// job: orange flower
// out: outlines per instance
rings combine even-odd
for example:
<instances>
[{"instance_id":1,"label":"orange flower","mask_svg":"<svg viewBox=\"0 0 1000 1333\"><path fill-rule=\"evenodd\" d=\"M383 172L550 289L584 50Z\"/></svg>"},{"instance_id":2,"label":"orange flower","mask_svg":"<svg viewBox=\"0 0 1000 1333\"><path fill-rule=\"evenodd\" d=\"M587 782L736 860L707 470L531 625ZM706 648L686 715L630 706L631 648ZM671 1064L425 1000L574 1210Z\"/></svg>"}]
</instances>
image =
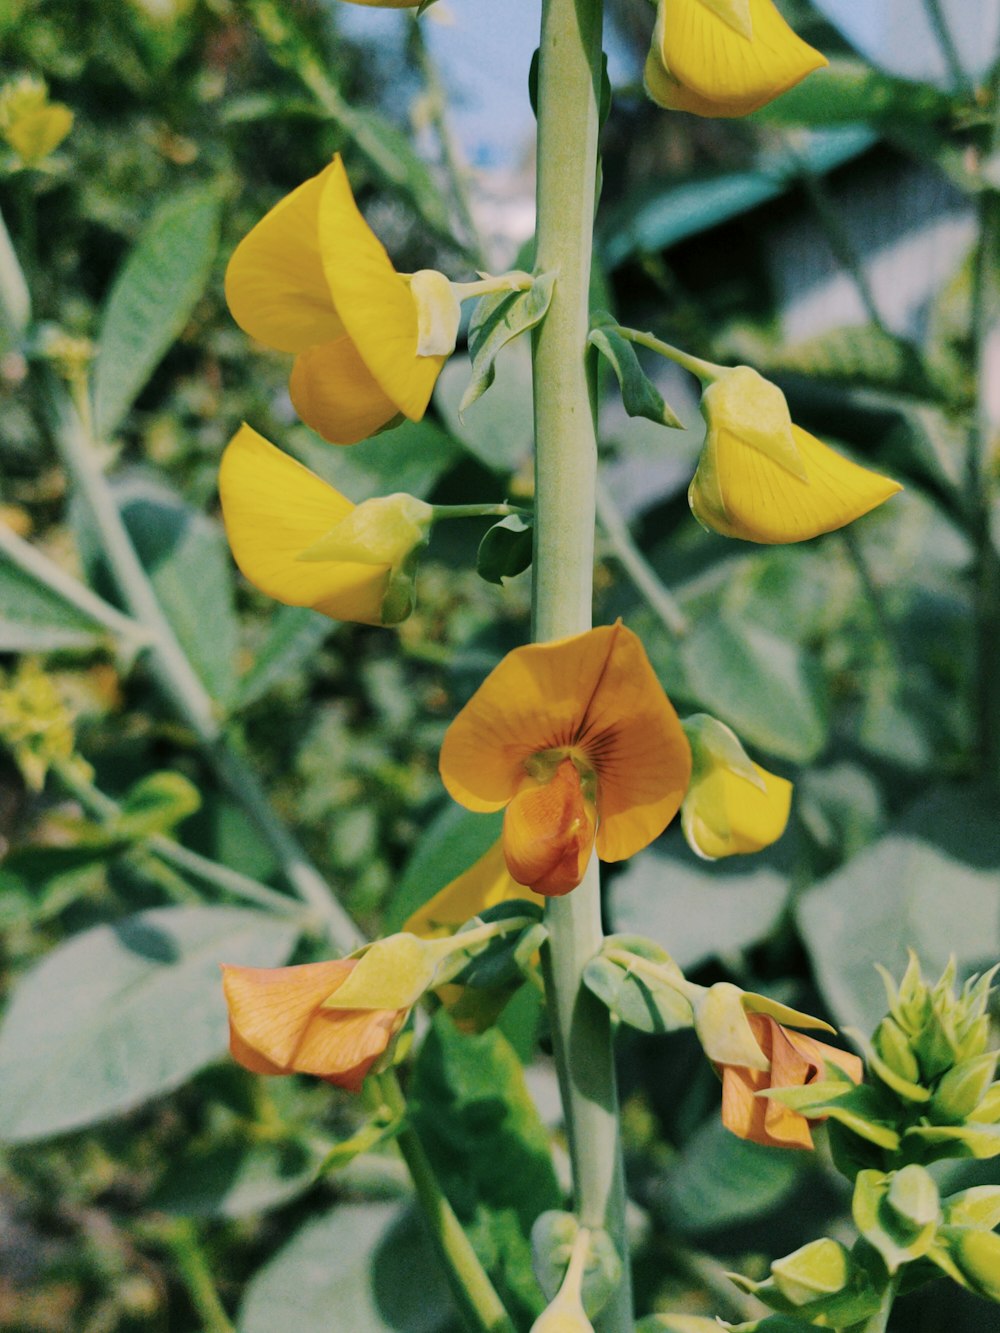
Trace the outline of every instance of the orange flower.
<instances>
[{"instance_id":1,"label":"orange flower","mask_svg":"<svg viewBox=\"0 0 1000 1333\"><path fill-rule=\"evenodd\" d=\"M748 1012L747 1019L764 1056L770 1061L770 1070L762 1071L734 1065L722 1065L722 1120L725 1127L738 1136L762 1145L808 1149L813 1147L810 1125L806 1117L772 1098L756 1096L763 1089L807 1086L825 1079L826 1062L836 1065L856 1083L861 1081L863 1065L858 1057L801 1033L790 1031L766 1013Z\"/></svg>"},{"instance_id":2,"label":"orange flower","mask_svg":"<svg viewBox=\"0 0 1000 1333\"><path fill-rule=\"evenodd\" d=\"M445 786L456 801L473 811L488 812L507 807L502 838L507 866L515 880L548 897L564 894L581 882L595 841L600 859L613 862L631 856L657 837L676 814L689 782L691 751L674 709L661 688L637 636L619 622L571 638L515 649L496 667L448 729L441 751L440 770Z\"/></svg>"},{"instance_id":3,"label":"orange flower","mask_svg":"<svg viewBox=\"0 0 1000 1333\"><path fill-rule=\"evenodd\" d=\"M236 1060L252 1072L266 1074L306 1073L319 1076L330 1083L356 1093L376 1060L383 1054L405 1020L408 1010L323 1008L324 1003L345 981L360 960L348 958L303 965L266 969L223 965L223 985L230 1018L230 1051Z\"/></svg>"}]
</instances>

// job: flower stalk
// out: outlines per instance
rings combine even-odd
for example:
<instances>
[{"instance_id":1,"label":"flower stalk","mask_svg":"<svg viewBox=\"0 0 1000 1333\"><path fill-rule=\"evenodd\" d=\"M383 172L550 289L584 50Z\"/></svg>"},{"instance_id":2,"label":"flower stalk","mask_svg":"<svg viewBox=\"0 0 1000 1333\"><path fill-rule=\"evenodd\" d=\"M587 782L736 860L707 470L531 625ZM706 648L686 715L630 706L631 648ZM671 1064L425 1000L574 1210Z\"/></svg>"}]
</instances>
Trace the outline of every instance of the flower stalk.
<instances>
[{"instance_id":1,"label":"flower stalk","mask_svg":"<svg viewBox=\"0 0 1000 1333\"><path fill-rule=\"evenodd\" d=\"M601 68L602 0L543 0L538 75L537 271L556 274L552 304L534 339L533 356L536 447L535 542L533 570L533 639L543 641L579 634L591 627L597 457L592 386L585 362L596 182ZM546 989L570 1145L576 1210L582 1226L608 1230L623 1261L623 1280L598 1319L598 1333L628 1333L633 1328L624 1225L624 1187L618 1134L617 1099L609 1014L581 985L582 970L602 943L598 862L592 858L582 883L571 893L548 902L546 916L551 941L545 952Z\"/></svg>"}]
</instances>

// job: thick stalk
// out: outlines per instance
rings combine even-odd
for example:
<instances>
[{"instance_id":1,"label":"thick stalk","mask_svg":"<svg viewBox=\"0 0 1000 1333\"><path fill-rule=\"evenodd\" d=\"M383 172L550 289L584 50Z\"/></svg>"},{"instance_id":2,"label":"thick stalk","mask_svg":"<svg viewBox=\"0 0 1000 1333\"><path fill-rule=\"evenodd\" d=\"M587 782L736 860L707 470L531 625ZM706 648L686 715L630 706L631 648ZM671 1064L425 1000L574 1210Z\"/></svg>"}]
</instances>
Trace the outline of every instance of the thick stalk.
<instances>
[{"instance_id":1,"label":"thick stalk","mask_svg":"<svg viewBox=\"0 0 1000 1333\"><path fill-rule=\"evenodd\" d=\"M585 359L589 322L589 296L599 121L602 0L543 0L538 80L537 270L557 275L551 305L534 341L534 390L536 465L533 636L537 642L578 634L591 628L597 454L593 406ZM608 1229L620 1253L626 1277L597 1322L598 1333L630 1333L632 1320L616 1090L609 1014L581 984L582 970L602 944L598 865L594 857L582 883L571 894L550 900L546 916L551 938L546 953L546 989L570 1145L576 1210L583 1226Z\"/></svg>"}]
</instances>

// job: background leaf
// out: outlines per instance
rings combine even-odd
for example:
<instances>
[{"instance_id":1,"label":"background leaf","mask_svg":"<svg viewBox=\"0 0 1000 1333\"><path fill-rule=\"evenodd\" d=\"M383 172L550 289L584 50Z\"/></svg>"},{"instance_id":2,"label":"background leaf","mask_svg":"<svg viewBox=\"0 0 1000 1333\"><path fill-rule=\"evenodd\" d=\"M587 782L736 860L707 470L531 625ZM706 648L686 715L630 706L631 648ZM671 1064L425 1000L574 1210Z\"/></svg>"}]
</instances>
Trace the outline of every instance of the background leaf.
<instances>
[{"instance_id":1,"label":"background leaf","mask_svg":"<svg viewBox=\"0 0 1000 1333\"><path fill-rule=\"evenodd\" d=\"M96 926L55 949L23 977L16 987L0 1035L0 1140L22 1142L63 1133L129 1110L180 1085L197 1070L224 1055L227 1042L227 1022L219 975L219 962L262 966L279 964L288 957L298 934L297 926L256 911L226 907L152 908L112 926Z\"/></svg>"}]
</instances>

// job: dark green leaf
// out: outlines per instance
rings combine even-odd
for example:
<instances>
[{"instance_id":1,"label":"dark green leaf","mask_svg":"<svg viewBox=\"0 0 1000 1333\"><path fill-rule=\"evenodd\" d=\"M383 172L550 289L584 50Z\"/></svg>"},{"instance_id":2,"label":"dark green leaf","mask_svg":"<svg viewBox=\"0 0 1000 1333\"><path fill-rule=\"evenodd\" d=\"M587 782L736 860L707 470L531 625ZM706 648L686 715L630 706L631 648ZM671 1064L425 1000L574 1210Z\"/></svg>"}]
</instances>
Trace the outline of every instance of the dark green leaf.
<instances>
[{"instance_id":1,"label":"dark green leaf","mask_svg":"<svg viewBox=\"0 0 1000 1333\"><path fill-rule=\"evenodd\" d=\"M663 398L659 391L642 369L633 344L612 328L596 327L590 331L589 341L610 364L618 380L626 413L631 417L643 417L666 427L683 429L683 423Z\"/></svg>"},{"instance_id":2,"label":"dark green leaf","mask_svg":"<svg viewBox=\"0 0 1000 1333\"><path fill-rule=\"evenodd\" d=\"M857 59L834 59L827 67L814 72L806 83L790 90L753 115L755 120L779 125L825 126L840 123L851 125L861 122L892 123L934 122L950 115L952 103L946 94L928 84L895 78Z\"/></svg>"},{"instance_id":3,"label":"dark green leaf","mask_svg":"<svg viewBox=\"0 0 1000 1333\"><path fill-rule=\"evenodd\" d=\"M266 696L277 685L308 663L335 627L332 621L305 608L278 605L271 618L266 639L254 654L251 666L240 679L233 708L238 711Z\"/></svg>"},{"instance_id":4,"label":"dark green leaf","mask_svg":"<svg viewBox=\"0 0 1000 1333\"><path fill-rule=\"evenodd\" d=\"M296 926L256 911L226 907L153 908L113 926L99 926L67 941L34 966L17 984L0 1035L0 1137L12 1143L40 1139L85 1126L129 1110L180 1085L195 1072L224 1054L227 1042L227 1024L218 964L275 965L287 959L298 933Z\"/></svg>"},{"instance_id":5,"label":"dark green leaf","mask_svg":"<svg viewBox=\"0 0 1000 1333\"><path fill-rule=\"evenodd\" d=\"M92 649L108 639L107 631L89 617L23 571L0 556L0 652L42 652L60 649Z\"/></svg>"},{"instance_id":6,"label":"dark green leaf","mask_svg":"<svg viewBox=\"0 0 1000 1333\"><path fill-rule=\"evenodd\" d=\"M501 586L504 578L515 577L530 567L533 554L533 523L519 515L510 515L489 529L480 543L477 554L477 571L484 580Z\"/></svg>"},{"instance_id":7,"label":"dark green leaf","mask_svg":"<svg viewBox=\"0 0 1000 1333\"><path fill-rule=\"evenodd\" d=\"M176 772L158 772L143 778L130 789L122 803L121 815L115 822L115 832L126 839L144 839L156 834L170 833L174 827L200 808L201 800L199 791L187 778Z\"/></svg>"},{"instance_id":8,"label":"dark green leaf","mask_svg":"<svg viewBox=\"0 0 1000 1333\"><path fill-rule=\"evenodd\" d=\"M102 437L113 435L167 349L182 332L207 283L218 244L221 199L216 189L197 188L180 193L163 204L154 214L117 277L106 304L98 340L94 376L96 430Z\"/></svg>"},{"instance_id":9,"label":"dark green leaf","mask_svg":"<svg viewBox=\"0 0 1000 1333\"><path fill-rule=\"evenodd\" d=\"M457 355L450 358L438 379L434 400L449 430L477 460L493 472L506 475L522 466L531 451L534 436L530 352L524 340L514 344L496 366L496 377L490 393L472 405L463 415L460 411L460 403L471 372L469 359Z\"/></svg>"},{"instance_id":10,"label":"dark green leaf","mask_svg":"<svg viewBox=\"0 0 1000 1333\"><path fill-rule=\"evenodd\" d=\"M308 1189L316 1178L319 1160L316 1153L297 1142L273 1143L239 1142L190 1151L170 1163L149 1201L149 1206L157 1210L184 1216L231 1218L251 1217L282 1206Z\"/></svg>"},{"instance_id":11,"label":"dark green leaf","mask_svg":"<svg viewBox=\"0 0 1000 1333\"><path fill-rule=\"evenodd\" d=\"M293 436L295 451L312 470L343 492L355 503L387 493L400 491L424 498L463 455L462 444L429 420L407 422L349 448L333 449L304 431Z\"/></svg>"},{"instance_id":12,"label":"dark green leaf","mask_svg":"<svg viewBox=\"0 0 1000 1333\"><path fill-rule=\"evenodd\" d=\"M499 838L503 814L485 815L467 811L455 804L448 804L431 822L417 843L403 871L394 897L387 912L386 932L398 931L409 917L440 890L474 864Z\"/></svg>"}]
</instances>

